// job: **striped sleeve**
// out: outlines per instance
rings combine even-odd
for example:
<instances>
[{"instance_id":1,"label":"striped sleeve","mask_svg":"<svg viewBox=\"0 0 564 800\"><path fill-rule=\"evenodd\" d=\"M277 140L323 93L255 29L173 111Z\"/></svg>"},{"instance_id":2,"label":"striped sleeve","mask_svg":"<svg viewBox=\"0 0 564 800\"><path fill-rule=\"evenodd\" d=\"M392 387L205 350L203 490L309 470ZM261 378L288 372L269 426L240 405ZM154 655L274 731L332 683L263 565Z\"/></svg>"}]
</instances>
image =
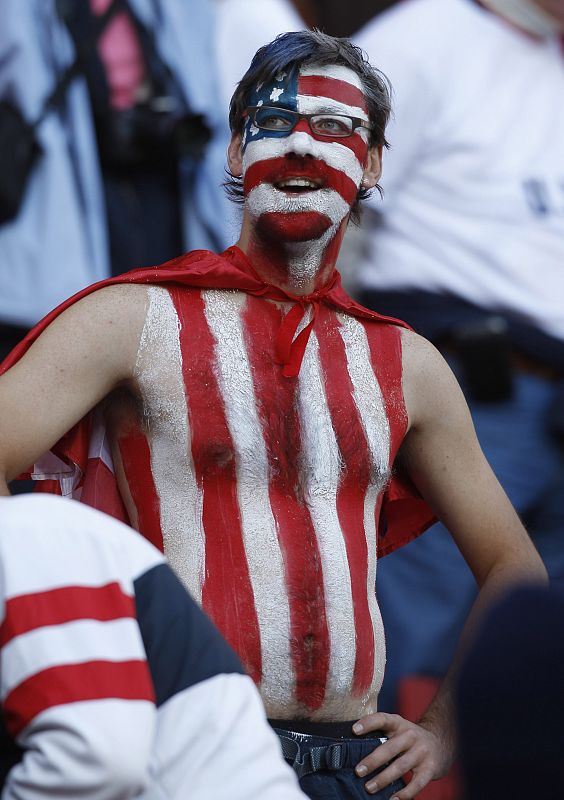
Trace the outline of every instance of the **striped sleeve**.
<instances>
[{"instance_id":1,"label":"striped sleeve","mask_svg":"<svg viewBox=\"0 0 564 800\"><path fill-rule=\"evenodd\" d=\"M278 740L267 722L263 705L252 679L244 673L238 658L209 619L194 602L170 568L163 563L146 572L135 581L137 615L154 683L158 708L157 728L153 763L157 765L153 776L164 797L198 800L248 800L255 797L264 800L305 800L292 769L283 761Z\"/></svg>"},{"instance_id":2,"label":"striped sleeve","mask_svg":"<svg viewBox=\"0 0 564 800\"><path fill-rule=\"evenodd\" d=\"M123 543L117 541L123 527L109 520L93 511L56 497L42 496L1 500L2 532L0 539L0 593L2 600L0 632L0 693L4 728L22 752L21 759L3 778L2 800L38 800L45 797L131 798L146 786L155 721L154 691L135 614L133 583L127 556L128 531Z\"/></svg>"}]
</instances>

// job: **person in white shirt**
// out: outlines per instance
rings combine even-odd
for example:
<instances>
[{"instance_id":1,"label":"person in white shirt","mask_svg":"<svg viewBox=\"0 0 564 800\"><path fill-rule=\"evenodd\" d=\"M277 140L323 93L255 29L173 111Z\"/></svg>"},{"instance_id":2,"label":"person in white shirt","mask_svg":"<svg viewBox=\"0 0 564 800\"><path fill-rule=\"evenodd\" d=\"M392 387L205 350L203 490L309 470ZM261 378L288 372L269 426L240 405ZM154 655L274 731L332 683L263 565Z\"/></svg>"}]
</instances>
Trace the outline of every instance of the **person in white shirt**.
<instances>
[{"instance_id":1,"label":"person in white shirt","mask_svg":"<svg viewBox=\"0 0 564 800\"><path fill-rule=\"evenodd\" d=\"M564 151L562 147L564 71L561 37L564 26L564 4L555 0L407 0L367 24L354 39L390 78L394 91L394 113L388 136L391 146L383 161L384 202L377 198L362 231L365 254L357 270L357 296L365 305L409 322L442 350L464 388L482 448L529 530L553 581L564 582L564 495L562 381L564 374ZM475 595L475 581L444 527L438 526L408 548L384 561L378 575L378 591L388 632L389 658L382 698L388 707L395 707L397 681L408 674L444 675L463 621Z\"/></svg>"},{"instance_id":2,"label":"person in white shirt","mask_svg":"<svg viewBox=\"0 0 564 800\"><path fill-rule=\"evenodd\" d=\"M284 764L276 736L267 724L259 694L235 655L190 597L158 551L141 536L113 518L77 502L47 495L0 498L0 748L0 797L4 800L36 800L63 796L72 800L124 800L135 797L145 800L225 799L298 800L303 797L291 768Z\"/></svg>"}]
</instances>

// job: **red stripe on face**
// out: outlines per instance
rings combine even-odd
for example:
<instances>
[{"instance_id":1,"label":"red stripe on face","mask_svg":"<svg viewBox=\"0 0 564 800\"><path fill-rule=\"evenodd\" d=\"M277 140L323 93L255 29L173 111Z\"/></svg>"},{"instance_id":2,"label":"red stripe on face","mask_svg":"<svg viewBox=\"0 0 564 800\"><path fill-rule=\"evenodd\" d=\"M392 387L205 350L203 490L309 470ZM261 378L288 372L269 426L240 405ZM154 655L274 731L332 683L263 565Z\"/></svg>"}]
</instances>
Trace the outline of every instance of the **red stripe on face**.
<instances>
[{"instance_id":1,"label":"red stripe on face","mask_svg":"<svg viewBox=\"0 0 564 800\"><path fill-rule=\"evenodd\" d=\"M358 410L354 401L353 386L348 372L345 347L339 331L340 325L334 312L322 306L319 313L319 323L316 328L319 344L320 359L323 371L327 401L337 442L344 466L337 493L337 511L344 537L350 572L357 646L353 682L353 693L357 695L367 691L372 682L374 667L374 632L367 598L368 558L364 521L364 501L370 479L371 461L368 445Z\"/></svg>"},{"instance_id":2,"label":"red stripe on face","mask_svg":"<svg viewBox=\"0 0 564 800\"><path fill-rule=\"evenodd\" d=\"M137 512L139 530L145 538L162 552L164 551L163 539L160 516L160 501L153 478L151 462L151 455L146 436L139 428L131 427L124 435L120 436L118 443L124 470L133 502Z\"/></svg>"},{"instance_id":3,"label":"red stripe on face","mask_svg":"<svg viewBox=\"0 0 564 800\"><path fill-rule=\"evenodd\" d=\"M291 630L290 650L296 677L296 700L313 711L323 705L329 664L329 641L320 555L314 527L308 510L301 496L299 467L301 442L300 423L297 411L297 379L283 378L281 368L276 362L274 344L283 314L272 304L249 297L244 317L244 327L254 380L258 409L268 456L270 477L269 486L270 503L277 523L279 539L284 560L290 610Z\"/></svg>"},{"instance_id":4,"label":"red stripe on face","mask_svg":"<svg viewBox=\"0 0 564 800\"><path fill-rule=\"evenodd\" d=\"M354 133L350 136L332 140L350 149L356 157L360 165L364 168L366 165L369 147L366 141L357 133ZM316 138L322 141L325 137L321 137L317 136Z\"/></svg>"},{"instance_id":5,"label":"red stripe on face","mask_svg":"<svg viewBox=\"0 0 564 800\"><path fill-rule=\"evenodd\" d=\"M202 605L229 643L235 649L252 678L258 683L262 673L260 634L253 593L245 551L240 511L238 503L234 444L228 427L223 400L214 367L216 357L214 339L206 320L204 301L199 291L174 289L171 294L181 325L180 335L181 351L186 356L183 360L183 374L186 389L192 439L192 453L197 481L203 492L203 524L205 532L205 577L202 589Z\"/></svg>"},{"instance_id":6,"label":"red stripe on face","mask_svg":"<svg viewBox=\"0 0 564 800\"><path fill-rule=\"evenodd\" d=\"M3 704L3 711L8 729L13 737L17 736L38 714L53 707L72 703L110 699L117 699L154 702L154 691L147 663L140 660L120 661L122 662L95 661L51 667L32 676L21 683L8 694Z\"/></svg>"},{"instance_id":7,"label":"red stripe on face","mask_svg":"<svg viewBox=\"0 0 564 800\"><path fill-rule=\"evenodd\" d=\"M111 582L104 586L94 587L71 586L17 596L6 601L4 621L0 627L0 647L4 646L15 637L36 629L83 619L106 621L128 618L135 618L135 607L133 598L125 594L117 582Z\"/></svg>"},{"instance_id":8,"label":"red stripe on face","mask_svg":"<svg viewBox=\"0 0 564 800\"><path fill-rule=\"evenodd\" d=\"M289 177L302 177L322 181L324 187L337 191L348 205L352 205L358 192L358 187L345 173L329 166L321 160L301 157L280 157L256 162L250 165L245 173L244 182L244 191L247 196L256 187L263 183L275 183Z\"/></svg>"},{"instance_id":9,"label":"red stripe on face","mask_svg":"<svg viewBox=\"0 0 564 800\"><path fill-rule=\"evenodd\" d=\"M341 145L351 150L356 157L360 165L364 167L366 162L369 147L366 141L356 132L346 137L338 137L324 136L314 133L306 119L300 119L292 132L303 131L317 141L328 144L328 142Z\"/></svg>"},{"instance_id":10,"label":"red stripe on face","mask_svg":"<svg viewBox=\"0 0 564 800\"><path fill-rule=\"evenodd\" d=\"M331 219L325 215L314 211L285 213L279 212L264 212L257 224L257 230L267 235L269 239L284 242L304 242L320 238L332 225Z\"/></svg>"},{"instance_id":11,"label":"red stripe on face","mask_svg":"<svg viewBox=\"0 0 564 800\"><path fill-rule=\"evenodd\" d=\"M345 81L329 77L317 75L300 75L298 81L298 95L303 95L319 97L321 102L323 98L329 98L350 106L362 109L367 115L368 111L365 95L359 88Z\"/></svg>"}]
</instances>

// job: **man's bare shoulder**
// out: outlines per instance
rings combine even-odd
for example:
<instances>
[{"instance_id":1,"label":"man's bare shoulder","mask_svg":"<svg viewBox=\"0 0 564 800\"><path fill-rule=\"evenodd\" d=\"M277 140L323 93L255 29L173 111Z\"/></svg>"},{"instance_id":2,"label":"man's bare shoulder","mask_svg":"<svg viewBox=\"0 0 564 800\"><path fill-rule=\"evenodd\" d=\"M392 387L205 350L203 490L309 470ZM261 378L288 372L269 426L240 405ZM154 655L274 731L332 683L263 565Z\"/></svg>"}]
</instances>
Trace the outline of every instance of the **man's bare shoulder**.
<instances>
[{"instance_id":1,"label":"man's bare shoulder","mask_svg":"<svg viewBox=\"0 0 564 800\"><path fill-rule=\"evenodd\" d=\"M36 347L47 347L54 340L64 337L76 348L84 347L89 350L98 346L111 351L117 348L136 349L144 321L148 302L148 287L144 285L117 284L101 288L87 295L66 308L46 329L36 343Z\"/></svg>"},{"instance_id":2,"label":"man's bare shoulder","mask_svg":"<svg viewBox=\"0 0 564 800\"><path fill-rule=\"evenodd\" d=\"M43 330L20 361L5 374L9 383L26 378L27 373L40 377L50 370L59 373L59 382L64 384L66 380L80 382L86 387L90 382L89 377L93 372L99 376L101 384L108 390L117 382L128 379L132 374L148 305L148 287L144 285L117 284L100 288L68 306Z\"/></svg>"},{"instance_id":3,"label":"man's bare shoulder","mask_svg":"<svg viewBox=\"0 0 564 800\"><path fill-rule=\"evenodd\" d=\"M435 346L429 340L409 329L401 328L403 369L413 378L431 378L437 372L449 369L444 358Z\"/></svg>"},{"instance_id":4,"label":"man's bare shoulder","mask_svg":"<svg viewBox=\"0 0 564 800\"><path fill-rule=\"evenodd\" d=\"M87 319L92 318L93 321L104 322L112 321L128 323L133 322L137 319L143 318L146 313L149 285L121 283L103 287L87 295L74 303L62 312L61 316L75 317Z\"/></svg>"},{"instance_id":5,"label":"man's bare shoulder","mask_svg":"<svg viewBox=\"0 0 564 800\"><path fill-rule=\"evenodd\" d=\"M91 409L119 385L126 385L132 380L148 302L148 289L144 286L116 285L99 289L72 304L62 312L45 328L22 358L0 378L0 491L5 490L1 483L3 476L10 480L45 452Z\"/></svg>"},{"instance_id":6,"label":"man's bare shoulder","mask_svg":"<svg viewBox=\"0 0 564 800\"><path fill-rule=\"evenodd\" d=\"M438 349L428 340L411 330L402 329L402 356L404 397L410 423L410 428L430 416L436 417L443 413L449 415L453 410L452 405L466 409L466 403L456 377Z\"/></svg>"}]
</instances>

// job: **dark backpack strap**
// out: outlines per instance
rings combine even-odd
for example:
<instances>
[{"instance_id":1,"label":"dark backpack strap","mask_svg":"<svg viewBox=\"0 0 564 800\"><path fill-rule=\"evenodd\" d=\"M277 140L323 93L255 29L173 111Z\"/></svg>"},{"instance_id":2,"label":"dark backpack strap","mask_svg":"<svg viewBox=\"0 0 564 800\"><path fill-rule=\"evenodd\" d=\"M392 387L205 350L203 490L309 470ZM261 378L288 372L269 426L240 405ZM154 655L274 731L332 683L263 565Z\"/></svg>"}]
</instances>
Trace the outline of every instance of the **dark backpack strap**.
<instances>
[{"instance_id":1,"label":"dark backpack strap","mask_svg":"<svg viewBox=\"0 0 564 800\"><path fill-rule=\"evenodd\" d=\"M65 99L68 88L77 75L83 73L85 63L95 50L99 39L104 30L116 13L126 7L126 0L113 0L103 14L95 17L88 36L84 38L75 37L69 25L74 6L72 0L57 0L57 10L60 17L67 26L72 37L75 50L75 58L71 65L64 70L52 91L44 102L41 112L33 125L35 129L49 113L60 108Z\"/></svg>"}]
</instances>

